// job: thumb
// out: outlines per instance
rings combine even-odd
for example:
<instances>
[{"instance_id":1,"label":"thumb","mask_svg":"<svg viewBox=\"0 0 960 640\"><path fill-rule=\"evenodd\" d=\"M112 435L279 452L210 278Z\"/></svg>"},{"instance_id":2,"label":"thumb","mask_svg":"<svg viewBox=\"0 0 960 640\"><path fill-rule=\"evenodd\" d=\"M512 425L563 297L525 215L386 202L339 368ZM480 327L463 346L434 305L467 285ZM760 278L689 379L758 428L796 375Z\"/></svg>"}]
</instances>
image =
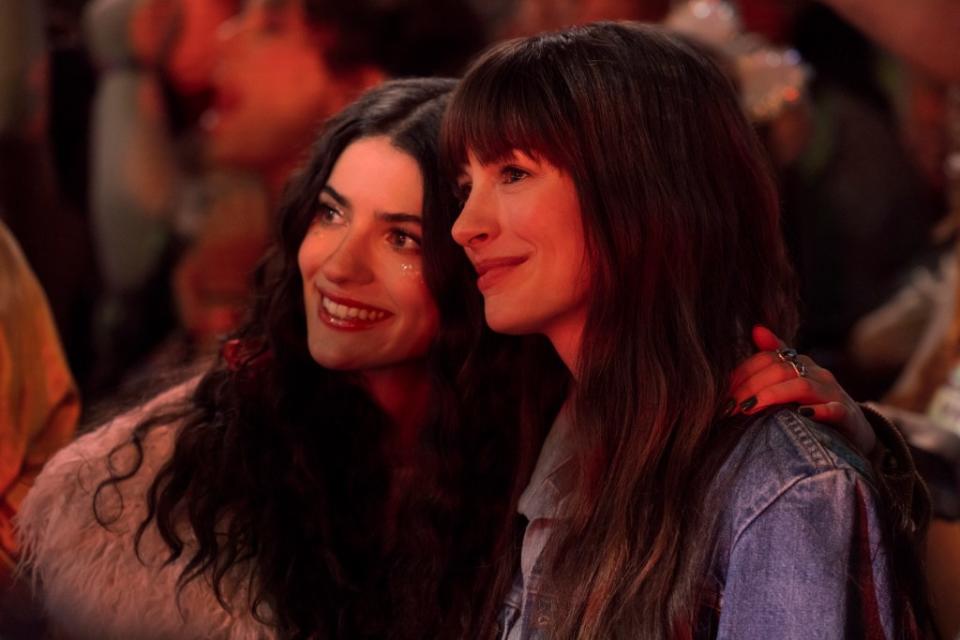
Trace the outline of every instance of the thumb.
<instances>
[{"instance_id":1,"label":"thumb","mask_svg":"<svg viewBox=\"0 0 960 640\"><path fill-rule=\"evenodd\" d=\"M752 338L755 345L759 351L775 351L786 346L771 330L762 325L755 325L752 330Z\"/></svg>"}]
</instances>

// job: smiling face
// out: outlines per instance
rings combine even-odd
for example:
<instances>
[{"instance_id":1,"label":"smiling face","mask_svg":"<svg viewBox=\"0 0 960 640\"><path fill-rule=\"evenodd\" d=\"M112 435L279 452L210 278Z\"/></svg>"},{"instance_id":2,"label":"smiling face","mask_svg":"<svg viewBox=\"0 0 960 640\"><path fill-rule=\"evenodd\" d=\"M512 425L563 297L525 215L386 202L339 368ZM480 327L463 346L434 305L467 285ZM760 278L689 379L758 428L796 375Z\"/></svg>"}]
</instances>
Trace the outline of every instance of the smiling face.
<instances>
[{"instance_id":1,"label":"smiling face","mask_svg":"<svg viewBox=\"0 0 960 640\"><path fill-rule=\"evenodd\" d=\"M438 311L422 275L421 238L421 214L423 203L423 179L415 158L396 148L386 136L356 140L345 149L336 162L317 203L317 213L299 248L298 261L303 282L308 345L312 358L329 369L359 371L403 366L424 356L438 329Z\"/></svg>"},{"instance_id":2,"label":"smiling face","mask_svg":"<svg viewBox=\"0 0 960 640\"><path fill-rule=\"evenodd\" d=\"M579 200L572 178L546 160L515 151L502 161L483 164L470 152L459 180L460 190L465 199L463 209L453 228L454 239L463 247L478 273L477 284L484 296L486 321L494 331L512 334L542 333L549 337L565 360L578 346L586 316L589 275Z\"/></svg>"}]
</instances>

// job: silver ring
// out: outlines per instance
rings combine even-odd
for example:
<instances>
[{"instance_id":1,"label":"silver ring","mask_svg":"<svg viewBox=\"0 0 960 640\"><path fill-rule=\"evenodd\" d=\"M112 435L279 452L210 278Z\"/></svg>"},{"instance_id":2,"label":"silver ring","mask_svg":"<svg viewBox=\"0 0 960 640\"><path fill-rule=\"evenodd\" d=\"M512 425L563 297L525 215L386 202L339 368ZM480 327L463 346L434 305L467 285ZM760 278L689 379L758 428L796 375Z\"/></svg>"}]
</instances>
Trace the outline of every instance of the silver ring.
<instances>
[{"instance_id":1,"label":"silver ring","mask_svg":"<svg viewBox=\"0 0 960 640\"><path fill-rule=\"evenodd\" d=\"M781 362L790 364L796 372L798 377L806 377L807 373L807 368L798 358L799 355L797 351L791 348L784 348L776 350L776 353Z\"/></svg>"},{"instance_id":2,"label":"silver ring","mask_svg":"<svg viewBox=\"0 0 960 640\"><path fill-rule=\"evenodd\" d=\"M807 369L805 365L801 362L795 359L788 361L792 366L796 372L798 377L806 377L807 373Z\"/></svg>"},{"instance_id":3,"label":"silver ring","mask_svg":"<svg viewBox=\"0 0 960 640\"><path fill-rule=\"evenodd\" d=\"M781 362L795 362L798 356L798 352L791 348L783 348L777 350L776 353Z\"/></svg>"}]
</instances>

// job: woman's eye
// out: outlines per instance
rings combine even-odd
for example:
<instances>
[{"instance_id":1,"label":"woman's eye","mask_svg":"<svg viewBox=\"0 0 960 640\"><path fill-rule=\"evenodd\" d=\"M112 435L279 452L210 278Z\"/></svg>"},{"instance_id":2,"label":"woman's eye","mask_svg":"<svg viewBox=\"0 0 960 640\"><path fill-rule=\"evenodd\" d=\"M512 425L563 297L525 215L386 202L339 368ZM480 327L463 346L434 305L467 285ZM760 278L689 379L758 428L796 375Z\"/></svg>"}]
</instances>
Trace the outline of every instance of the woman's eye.
<instances>
[{"instance_id":1,"label":"woman's eye","mask_svg":"<svg viewBox=\"0 0 960 640\"><path fill-rule=\"evenodd\" d=\"M406 250L419 250L421 246L421 239L417 236L409 232L402 229L391 229L388 234L388 241L390 245L397 249Z\"/></svg>"},{"instance_id":2,"label":"woman's eye","mask_svg":"<svg viewBox=\"0 0 960 640\"><path fill-rule=\"evenodd\" d=\"M333 206L320 202L316 211L315 220L325 224L330 224L337 223L342 217L342 213Z\"/></svg>"},{"instance_id":3,"label":"woman's eye","mask_svg":"<svg viewBox=\"0 0 960 640\"><path fill-rule=\"evenodd\" d=\"M507 165L501 169L501 175L502 179L505 184L510 184L518 182L529 176L529 173L515 166Z\"/></svg>"}]
</instances>

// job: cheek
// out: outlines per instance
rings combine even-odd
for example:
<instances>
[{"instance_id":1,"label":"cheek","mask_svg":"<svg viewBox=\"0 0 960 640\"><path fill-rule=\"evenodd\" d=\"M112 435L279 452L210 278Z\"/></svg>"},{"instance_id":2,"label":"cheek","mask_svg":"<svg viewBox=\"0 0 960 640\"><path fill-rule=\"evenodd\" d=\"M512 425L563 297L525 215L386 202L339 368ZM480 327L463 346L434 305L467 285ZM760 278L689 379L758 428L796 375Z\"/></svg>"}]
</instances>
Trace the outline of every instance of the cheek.
<instances>
[{"instance_id":1,"label":"cheek","mask_svg":"<svg viewBox=\"0 0 960 640\"><path fill-rule=\"evenodd\" d=\"M570 280L569 285L573 287L582 281L584 272L589 271L587 250L582 221L578 208L569 205L558 209L558 214L554 220L555 224L548 229L544 229L543 233L549 233L553 259L557 273L563 273Z\"/></svg>"},{"instance_id":2,"label":"cheek","mask_svg":"<svg viewBox=\"0 0 960 640\"><path fill-rule=\"evenodd\" d=\"M417 332L419 348L418 350L422 353L433 343L439 330L439 312L432 300L424 308L420 318L420 327Z\"/></svg>"},{"instance_id":3,"label":"cheek","mask_svg":"<svg viewBox=\"0 0 960 640\"><path fill-rule=\"evenodd\" d=\"M439 312L435 304L431 299L425 307L421 317L421 325L420 329L417 333L417 347L415 355L420 356L425 354L436 339L439 329Z\"/></svg>"},{"instance_id":4,"label":"cheek","mask_svg":"<svg viewBox=\"0 0 960 640\"><path fill-rule=\"evenodd\" d=\"M297 259L299 269L304 282L307 283L314 275L320 267L326 254L326 248L323 235L319 230L311 229L306 234L298 250Z\"/></svg>"},{"instance_id":5,"label":"cheek","mask_svg":"<svg viewBox=\"0 0 960 640\"><path fill-rule=\"evenodd\" d=\"M394 281L394 285L398 299L404 307L415 313L424 313L430 309L435 309L436 307L423 276L422 270L419 266L411 264L403 264L398 266Z\"/></svg>"},{"instance_id":6,"label":"cheek","mask_svg":"<svg viewBox=\"0 0 960 640\"><path fill-rule=\"evenodd\" d=\"M564 250L566 256L563 270L565 282L563 284L566 295L580 300L589 288L591 273L591 266L589 257L582 234L573 233L567 241Z\"/></svg>"},{"instance_id":7,"label":"cheek","mask_svg":"<svg viewBox=\"0 0 960 640\"><path fill-rule=\"evenodd\" d=\"M410 318L409 331L420 346L426 346L432 341L436 334L439 322L439 313L435 302L424 279L421 266L414 264L407 263L399 265L395 280L395 288L397 300L402 306L406 315Z\"/></svg>"},{"instance_id":8,"label":"cheek","mask_svg":"<svg viewBox=\"0 0 960 640\"><path fill-rule=\"evenodd\" d=\"M310 252L308 243L306 237L298 249L297 260L301 276L305 283L308 279L308 275L311 270L310 265Z\"/></svg>"},{"instance_id":9,"label":"cheek","mask_svg":"<svg viewBox=\"0 0 960 640\"><path fill-rule=\"evenodd\" d=\"M580 221L576 220L572 225L573 229L568 240L568 247L567 251L570 257L571 266L575 267L578 274L581 279L588 276L590 271L590 257Z\"/></svg>"},{"instance_id":10,"label":"cheek","mask_svg":"<svg viewBox=\"0 0 960 640\"><path fill-rule=\"evenodd\" d=\"M538 273L533 284L540 293L533 296L540 296L552 299L559 297L564 299L580 295L588 284L590 270L588 254L580 220L578 216L566 215L554 218L546 225L542 219L531 223L523 232L530 243L536 247Z\"/></svg>"}]
</instances>

